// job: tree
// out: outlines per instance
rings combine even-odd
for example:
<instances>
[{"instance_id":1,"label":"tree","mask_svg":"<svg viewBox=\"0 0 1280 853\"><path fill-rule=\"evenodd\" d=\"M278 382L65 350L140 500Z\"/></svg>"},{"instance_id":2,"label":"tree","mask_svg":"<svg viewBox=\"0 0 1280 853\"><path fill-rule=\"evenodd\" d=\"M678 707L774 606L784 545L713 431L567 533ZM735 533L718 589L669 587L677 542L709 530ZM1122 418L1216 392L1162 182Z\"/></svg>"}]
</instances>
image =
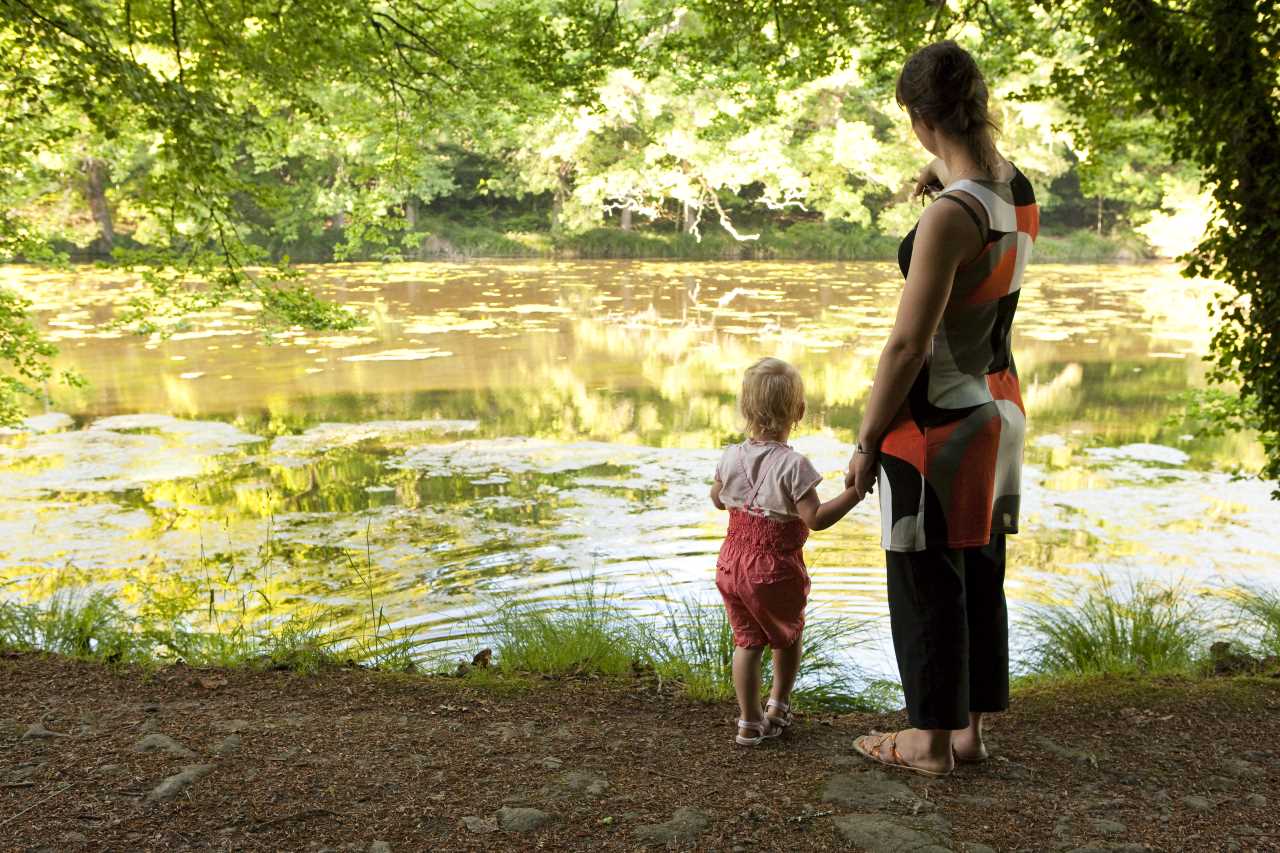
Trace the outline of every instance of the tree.
<instances>
[{"instance_id":1,"label":"tree","mask_svg":"<svg viewBox=\"0 0 1280 853\"><path fill-rule=\"evenodd\" d=\"M1053 86L1086 130L1110 127L1117 112L1137 116L1153 114L1166 122L1174 155L1198 165L1215 204L1217 217L1200 245L1185 258L1187 274L1220 279L1234 291L1217 305L1219 325L1213 340L1214 380L1240 385L1239 400L1223 399L1217 410L1224 420L1257 428L1268 460L1261 475L1268 480L1280 480L1280 190L1280 59L1280 11L1272 0L1092 0L1068 6L1063 21L1092 37L1094 48L1079 68L1057 68Z\"/></svg>"},{"instance_id":2,"label":"tree","mask_svg":"<svg viewBox=\"0 0 1280 853\"><path fill-rule=\"evenodd\" d=\"M382 127L392 129L393 150L404 150L454 104L470 98L502 104L554 79L557 86L577 85L634 43L613 6L586 1L501 0L478 5L342 0L179 4L174 0L0 0L0 201L39 168L38 156L67 139L69 113L80 131L111 141L133 126L150 137L153 161L136 189L138 212L159 226L161 239L142 249L114 248L117 260L141 270L152 289L121 318L139 329L161 328L172 319L237 297L256 299L268 322L300 323L315 327L345 327L356 321L348 313L317 299L284 269L254 270L266 253L247 238L253 226L246 211L268 218L287 215L291 194L243 167L251 151L271 151L282 122L327 124L332 114L324 97L346 86L381 105ZM22 394L38 394L54 350L36 336L19 297L5 290L0 308L0 414L12 421ZM399 205L416 189L397 155L380 149L372 160L384 170L378 180L352 182L365 206L351 202L360 240L368 239L378 210ZM28 221L7 204L0 208L0 259L53 257ZM90 160L86 183L101 239L110 236L104 171Z\"/></svg>"}]
</instances>

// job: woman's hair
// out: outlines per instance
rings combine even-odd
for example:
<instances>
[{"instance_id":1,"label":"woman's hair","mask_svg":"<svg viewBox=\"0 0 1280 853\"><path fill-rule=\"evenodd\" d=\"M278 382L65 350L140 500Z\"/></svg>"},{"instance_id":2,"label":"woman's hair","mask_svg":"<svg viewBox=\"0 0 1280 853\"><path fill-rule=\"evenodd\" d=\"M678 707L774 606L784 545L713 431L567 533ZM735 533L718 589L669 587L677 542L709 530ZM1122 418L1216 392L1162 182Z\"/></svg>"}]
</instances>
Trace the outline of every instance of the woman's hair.
<instances>
[{"instance_id":1,"label":"woman's hair","mask_svg":"<svg viewBox=\"0 0 1280 853\"><path fill-rule=\"evenodd\" d=\"M802 418L804 410L804 387L799 373L791 364L776 358L767 357L759 360L745 372L740 399L740 410L751 433L779 435L791 427Z\"/></svg>"},{"instance_id":2,"label":"woman's hair","mask_svg":"<svg viewBox=\"0 0 1280 853\"><path fill-rule=\"evenodd\" d=\"M987 87L982 74L972 56L952 40L944 40L919 49L908 58L897 80L895 93L898 104L907 109L912 117L963 141L979 165L990 174L995 166L991 134L1000 129L989 112Z\"/></svg>"}]
</instances>

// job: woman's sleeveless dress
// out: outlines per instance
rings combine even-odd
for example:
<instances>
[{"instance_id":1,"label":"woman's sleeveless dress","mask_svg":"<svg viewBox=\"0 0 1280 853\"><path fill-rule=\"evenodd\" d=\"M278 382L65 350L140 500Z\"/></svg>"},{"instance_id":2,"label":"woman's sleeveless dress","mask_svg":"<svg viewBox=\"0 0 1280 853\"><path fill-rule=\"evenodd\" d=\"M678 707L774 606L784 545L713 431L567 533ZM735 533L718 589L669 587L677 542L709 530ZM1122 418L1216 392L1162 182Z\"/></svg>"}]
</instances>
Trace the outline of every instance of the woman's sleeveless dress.
<instances>
[{"instance_id":1,"label":"woman's sleeveless dress","mask_svg":"<svg viewBox=\"0 0 1280 853\"><path fill-rule=\"evenodd\" d=\"M943 197L962 190L984 206L989 224L985 249L959 269L928 357L880 446L878 484L884 550L912 552L932 548L969 548L988 544L993 533L1017 533L1025 423L1025 413L1011 349L1011 331L1024 273L1039 226L1038 208L1030 182L1018 169L1009 182L959 180L943 190ZM899 247L899 264L906 277L916 232L913 228ZM975 220L979 219L969 204L953 197Z\"/></svg>"}]
</instances>

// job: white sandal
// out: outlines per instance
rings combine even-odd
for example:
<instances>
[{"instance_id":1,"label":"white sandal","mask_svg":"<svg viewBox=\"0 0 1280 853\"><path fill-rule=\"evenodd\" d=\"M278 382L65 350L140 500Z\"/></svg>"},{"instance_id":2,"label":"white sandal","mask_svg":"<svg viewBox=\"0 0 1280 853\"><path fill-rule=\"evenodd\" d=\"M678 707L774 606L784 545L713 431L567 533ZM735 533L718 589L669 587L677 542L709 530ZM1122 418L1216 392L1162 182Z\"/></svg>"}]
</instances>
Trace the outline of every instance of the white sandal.
<instances>
[{"instance_id":1,"label":"white sandal","mask_svg":"<svg viewBox=\"0 0 1280 853\"><path fill-rule=\"evenodd\" d=\"M737 723L739 729L758 732L758 737L745 737L740 734L735 734L735 741L738 745L752 747L760 745L764 740L777 737L782 734L782 728L767 719L755 722L739 719Z\"/></svg>"},{"instance_id":2,"label":"white sandal","mask_svg":"<svg viewBox=\"0 0 1280 853\"><path fill-rule=\"evenodd\" d=\"M783 728L789 727L793 721L793 716L789 704L770 698L766 705L766 714L771 722L776 726ZM775 708L780 712L779 716L770 715L768 712Z\"/></svg>"}]
</instances>

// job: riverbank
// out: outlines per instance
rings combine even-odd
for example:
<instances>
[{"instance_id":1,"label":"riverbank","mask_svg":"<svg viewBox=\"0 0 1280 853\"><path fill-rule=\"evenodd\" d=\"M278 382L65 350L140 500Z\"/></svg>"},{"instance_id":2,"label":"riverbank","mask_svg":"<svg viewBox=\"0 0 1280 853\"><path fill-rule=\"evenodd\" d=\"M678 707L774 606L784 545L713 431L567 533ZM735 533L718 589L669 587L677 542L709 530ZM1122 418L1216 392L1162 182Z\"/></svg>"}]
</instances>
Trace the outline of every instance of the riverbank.
<instances>
[{"instance_id":1,"label":"riverbank","mask_svg":"<svg viewBox=\"0 0 1280 853\"><path fill-rule=\"evenodd\" d=\"M0 848L19 850L631 850L646 846L724 850L1274 850L1280 831L1280 678L1103 678L1050 681L1018 688L1011 709L991 725L992 760L937 780L875 770L848 747L858 732L903 726L902 713L805 714L781 741L753 751L734 747L731 705L697 703L655 676L548 679L480 672L469 677L411 676L341 668L313 677L279 670L113 667L43 653L8 653L0 661Z\"/></svg>"},{"instance_id":2,"label":"riverbank","mask_svg":"<svg viewBox=\"0 0 1280 853\"><path fill-rule=\"evenodd\" d=\"M888 235L838 223L802 222L783 228L766 226L751 240L737 240L718 227L710 228L699 238L680 232L599 228L573 233L504 230L497 226L461 224L442 219L423 222L427 230L415 236L414 247L401 253L406 260L465 258L543 258L584 259L864 261L895 261L901 235ZM1081 229L1042 234L1036 243L1035 260L1045 262L1130 262L1155 258L1151 248L1140 235L1130 234L1102 236L1091 230ZM295 260L330 261L323 252L315 256L294 254Z\"/></svg>"}]
</instances>

